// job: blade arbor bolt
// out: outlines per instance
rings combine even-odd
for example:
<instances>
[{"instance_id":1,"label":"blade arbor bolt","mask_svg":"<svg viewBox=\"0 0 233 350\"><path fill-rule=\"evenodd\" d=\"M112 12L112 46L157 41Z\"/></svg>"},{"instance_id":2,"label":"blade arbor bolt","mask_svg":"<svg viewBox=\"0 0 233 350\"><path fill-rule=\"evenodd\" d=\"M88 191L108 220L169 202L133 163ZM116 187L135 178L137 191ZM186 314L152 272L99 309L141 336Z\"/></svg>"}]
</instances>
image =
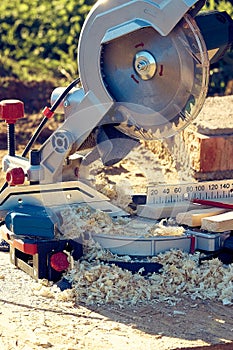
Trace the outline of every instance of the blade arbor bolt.
<instances>
[{"instance_id":1,"label":"blade arbor bolt","mask_svg":"<svg viewBox=\"0 0 233 350\"><path fill-rule=\"evenodd\" d=\"M148 80L152 78L155 74L157 69L157 66L156 61L154 57L150 52L146 51L140 51L135 55L134 62L134 67L135 71L139 77L143 80Z\"/></svg>"}]
</instances>

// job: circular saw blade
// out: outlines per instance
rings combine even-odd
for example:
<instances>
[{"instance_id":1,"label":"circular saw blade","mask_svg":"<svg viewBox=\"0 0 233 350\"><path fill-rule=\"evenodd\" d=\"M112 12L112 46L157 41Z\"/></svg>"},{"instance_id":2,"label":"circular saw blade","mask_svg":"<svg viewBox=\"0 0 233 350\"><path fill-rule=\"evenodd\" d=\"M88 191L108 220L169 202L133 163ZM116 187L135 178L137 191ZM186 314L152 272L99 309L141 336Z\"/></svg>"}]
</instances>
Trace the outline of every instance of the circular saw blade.
<instances>
[{"instance_id":1,"label":"circular saw blade","mask_svg":"<svg viewBox=\"0 0 233 350\"><path fill-rule=\"evenodd\" d=\"M118 127L124 132L134 137L148 139L168 137L186 126L196 117L204 102L208 85L208 58L204 42L194 20L189 16L185 16L167 37L162 36L151 27L146 27L116 39L104 45L102 49L102 60L101 64L103 80L108 91L116 102L115 109L121 121Z\"/></svg>"}]
</instances>

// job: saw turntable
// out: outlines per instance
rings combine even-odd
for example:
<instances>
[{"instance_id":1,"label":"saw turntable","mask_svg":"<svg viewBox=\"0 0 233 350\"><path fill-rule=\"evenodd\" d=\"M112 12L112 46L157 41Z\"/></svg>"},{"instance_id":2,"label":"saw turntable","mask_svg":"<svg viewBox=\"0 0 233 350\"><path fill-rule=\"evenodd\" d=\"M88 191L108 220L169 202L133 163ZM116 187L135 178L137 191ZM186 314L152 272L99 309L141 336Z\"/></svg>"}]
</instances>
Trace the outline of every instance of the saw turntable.
<instances>
[{"instance_id":1,"label":"saw turntable","mask_svg":"<svg viewBox=\"0 0 233 350\"><path fill-rule=\"evenodd\" d=\"M105 166L111 166L124 158L141 139L148 140L161 139L174 135L191 123L201 110L207 94L210 63L217 61L232 44L232 19L225 13L215 12L199 13L206 1L178 0L135 0L131 1L119 0L97 2L86 19L79 38L78 55L78 63L80 78L75 80L68 88L58 88L52 93L51 100L52 107L44 109L44 118L21 156L15 155L14 134L14 122L23 115L23 106L19 100L5 100L0 103L1 116L9 125L8 141L10 153L2 160L3 170L6 174L6 184L2 187L0 200L1 234L10 244L12 262L29 273L34 277L56 279L69 265L65 255L68 250L77 260L82 254L82 242L63 238L59 240L55 237L55 231L60 228L59 213L60 207L86 205L115 217L127 215L124 211L113 205L107 197L99 193L89 185L85 178L85 170L88 165L100 158ZM140 256L155 255L158 251L155 246L159 244L154 238L146 240L142 237L132 246L128 237L122 237L128 241L117 249L117 254L125 254L125 246L129 246L129 254ZM39 149L31 149L47 120L53 116L55 110L64 112L64 122L42 145ZM168 238L165 247L187 247L193 251L193 235L188 235L181 238ZM104 238L100 234L99 241L110 249L115 243L108 237Z\"/></svg>"}]
</instances>

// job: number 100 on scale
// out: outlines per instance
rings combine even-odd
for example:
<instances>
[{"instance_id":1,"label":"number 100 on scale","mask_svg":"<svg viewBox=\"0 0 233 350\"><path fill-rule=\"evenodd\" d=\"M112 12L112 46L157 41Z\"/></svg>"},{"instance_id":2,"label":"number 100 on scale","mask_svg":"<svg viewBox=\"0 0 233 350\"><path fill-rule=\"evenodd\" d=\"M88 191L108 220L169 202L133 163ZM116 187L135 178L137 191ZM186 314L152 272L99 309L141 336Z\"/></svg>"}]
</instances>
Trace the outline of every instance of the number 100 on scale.
<instances>
[{"instance_id":1,"label":"number 100 on scale","mask_svg":"<svg viewBox=\"0 0 233 350\"><path fill-rule=\"evenodd\" d=\"M195 183L183 183L179 184L159 185L155 185L155 184L148 186L148 190L147 203L153 204L170 203L181 202L186 200L190 200L195 198L204 199L214 199L229 198L233 198L233 180L223 180L219 181L214 181Z\"/></svg>"}]
</instances>

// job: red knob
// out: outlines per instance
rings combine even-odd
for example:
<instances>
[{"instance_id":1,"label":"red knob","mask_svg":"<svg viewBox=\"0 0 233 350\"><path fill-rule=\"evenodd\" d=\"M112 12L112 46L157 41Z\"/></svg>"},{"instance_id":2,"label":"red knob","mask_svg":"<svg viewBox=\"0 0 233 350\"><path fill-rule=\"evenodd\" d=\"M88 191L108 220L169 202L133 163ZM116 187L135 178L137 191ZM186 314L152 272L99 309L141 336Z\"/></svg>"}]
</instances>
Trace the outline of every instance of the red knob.
<instances>
[{"instance_id":1,"label":"red knob","mask_svg":"<svg viewBox=\"0 0 233 350\"><path fill-rule=\"evenodd\" d=\"M24 183L25 179L25 175L23 169L19 167L20 168L14 168L8 171L7 170L6 176L6 180L10 186L20 185Z\"/></svg>"},{"instance_id":2,"label":"red knob","mask_svg":"<svg viewBox=\"0 0 233 350\"><path fill-rule=\"evenodd\" d=\"M66 254L62 252L58 252L54 254L53 254L50 259L50 264L53 269L59 272L61 272L65 270L69 267L69 262Z\"/></svg>"},{"instance_id":3,"label":"red knob","mask_svg":"<svg viewBox=\"0 0 233 350\"><path fill-rule=\"evenodd\" d=\"M0 119L6 120L5 121L9 124L15 124L16 121L24 116L24 104L22 101L13 99L8 99L10 100L2 100L0 103Z\"/></svg>"}]
</instances>

